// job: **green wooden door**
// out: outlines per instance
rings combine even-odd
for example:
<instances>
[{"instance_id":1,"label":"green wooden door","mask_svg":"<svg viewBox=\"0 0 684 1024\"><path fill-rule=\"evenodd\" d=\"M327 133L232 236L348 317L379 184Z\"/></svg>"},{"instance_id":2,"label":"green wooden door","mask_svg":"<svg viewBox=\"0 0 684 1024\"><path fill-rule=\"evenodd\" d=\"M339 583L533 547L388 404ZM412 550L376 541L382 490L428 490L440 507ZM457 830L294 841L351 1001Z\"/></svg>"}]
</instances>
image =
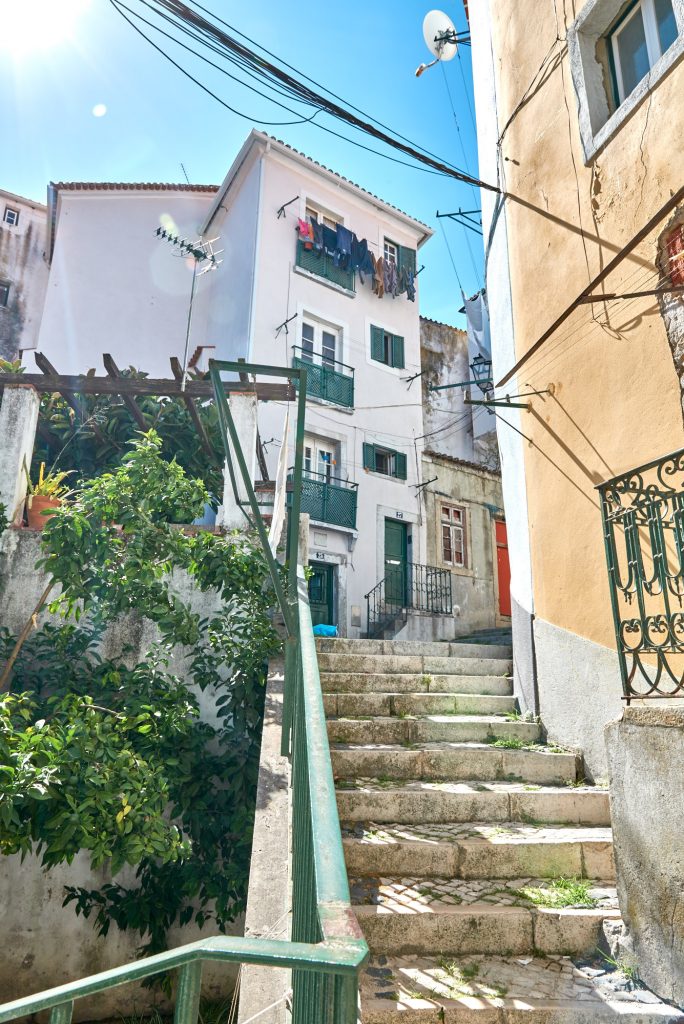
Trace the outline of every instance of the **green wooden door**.
<instances>
[{"instance_id":1,"label":"green wooden door","mask_svg":"<svg viewBox=\"0 0 684 1024\"><path fill-rule=\"evenodd\" d=\"M407 527L405 523L391 519L385 519L385 600L388 603L402 606L406 605L407 581Z\"/></svg>"},{"instance_id":2,"label":"green wooden door","mask_svg":"<svg viewBox=\"0 0 684 1024\"><path fill-rule=\"evenodd\" d=\"M334 566L322 563L309 563L312 573L308 585L312 624L336 625L334 609Z\"/></svg>"}]
</instances>

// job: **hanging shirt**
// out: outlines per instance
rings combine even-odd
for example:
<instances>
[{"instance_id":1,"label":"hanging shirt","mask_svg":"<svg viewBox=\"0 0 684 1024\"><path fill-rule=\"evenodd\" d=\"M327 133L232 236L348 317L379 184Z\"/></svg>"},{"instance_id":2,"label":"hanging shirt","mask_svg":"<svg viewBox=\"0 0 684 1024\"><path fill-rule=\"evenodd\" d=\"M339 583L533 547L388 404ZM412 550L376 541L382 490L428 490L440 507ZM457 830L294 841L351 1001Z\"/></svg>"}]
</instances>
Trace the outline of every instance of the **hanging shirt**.
<instances>
[{"instance_id":1,"label":"hanging shirt","mask_svg":"<svg viewBox=\"0 0 684 1024\"><path fill-rule=\"evenodd\" d=\"M337 244L337 236L336 231L323 224L322 226L323 240L323 244L325 251L332 256L336 250Z\"/></svg>"},{"instance_id":2,"label":"hanging shirt","mask_svg":"<svg viewBox=\"0 0 684 1024\"><path fill-rule=\"evenodd\" d=\"M335 265L345 270L349 268L351 260L352 250L352 232L347 228L338 223L336 235L336 250L334 259Z\"/></svg>"},{"instance_id":3,"label":"hanging shirt","mask_svg":"<svg viewBox=\"0 0 684 1024\"><path fill-rule=\"evenodd\" d=\"M311 224L307 221L299 218L297 227L299 234L300 240L302 240L304 248L310 251L313 247L313 230Z\"/></svg>"},{"instance_id":4,"label":"hanging shirt","mask_svg":"<svg viewBox=\"0 0 684 1024\"><path fill-rule=\"evenodd\" d=\"M379 298L384 297L384 260L382 256L375 261L375 269L373 289Z\"/></svg>"},{"instance_id":5,"label":"hanging shirt","mask_svg":"<svg viewBox=\"0 0 684 1024\"><path fill-rule=\"evenodd\" d=\"M311 225L313 234L314 248L315 252L319 254L322 252L324 245L323 224L318 221L317 219L312 217L311 220Z\"/></svg>"}]
</instances>

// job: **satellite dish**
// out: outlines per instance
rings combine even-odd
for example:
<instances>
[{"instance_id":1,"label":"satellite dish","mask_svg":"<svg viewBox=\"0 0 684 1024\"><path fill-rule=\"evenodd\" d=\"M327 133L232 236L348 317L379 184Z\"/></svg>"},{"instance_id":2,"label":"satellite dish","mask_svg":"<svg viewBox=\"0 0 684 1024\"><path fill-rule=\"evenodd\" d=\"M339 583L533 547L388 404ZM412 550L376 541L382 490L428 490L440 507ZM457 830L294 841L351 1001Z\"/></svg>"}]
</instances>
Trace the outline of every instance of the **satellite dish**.
<instances>
[{"instance_id":1,"label":"satellite dish","mask_svg":"<svg viewBox=\"0 0 684 1024\"><path fill-rule=\"evenodd\" d=\"M448 15L438 10L433 10L427 13L423 22L423 32L425 43L432 54L439 60L451 60L457 54L457 46L455 39L457 35L455 27Z\"/></svg>"}]
</instances>

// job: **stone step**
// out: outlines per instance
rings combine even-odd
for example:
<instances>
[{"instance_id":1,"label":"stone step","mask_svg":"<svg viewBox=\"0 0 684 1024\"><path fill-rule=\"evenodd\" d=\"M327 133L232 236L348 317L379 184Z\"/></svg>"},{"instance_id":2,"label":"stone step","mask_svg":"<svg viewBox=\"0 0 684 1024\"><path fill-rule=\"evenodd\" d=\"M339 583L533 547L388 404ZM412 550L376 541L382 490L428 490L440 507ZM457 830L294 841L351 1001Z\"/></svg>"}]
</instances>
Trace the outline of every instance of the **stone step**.
<instances>
[{"instance_id":1,"label":"stone step","mask_svg":"<svg viewBox=\"0 0 684 1024\"><path fill-rule=\"evenodd\" d=\"M411 781L401 785L397 783L382 783L372 780L352 781L349 788L338 787L337 798L339 817L345 821L372 821L376 823L401 822L407 824L512 821L603 826L610 826L610 808L608 791L594 788L528 787L521 783L481 782L470 781L441 783Z\"/></svg>"},{"instance_id":2,"label":"stone step","mask_svg":"<svg viewBox=\"0 0 684 1024\"><path fill-rule=\"evenodd\" d=\"M446 642L426 642L391 640L357 640L337 638L316 638L316 649L321 654L339 654L401 656L412 656L472 658L499 658L510 660L513 652L510 644L495 642L490 643Z\"/></svg>"},{"instance_id":3,"label":"stone step","mask_svg":"<svg viewBox=\"0 0 684 1024\"><path fill-rule=\"evenodd\" d=\"M484 823L412 825L381 825L371 822L343 825L343 840L349 876L402 877L438 877L455 879L520 878L598 878L608 881L615 880L611 829L598 827L533 825L510 821Z\"/></svg>"},{"instance_id":4,"label":"stone step","mask_svg":"<svg viewBox=\"0 0 684 1024\"><path fill-rule=\"evenodd\" d=\"M323 693L336 693L381 695L398 693L421 694L450 694L456 691L460 694L503 696L512 698L513 688L512 679L504 675L497 676L477 675L433 675L413 673L391 674L359 672L325 672L320 676ZM514 701L506 707L514 707Z\"/></svg>"},{"instance_id":5,"label":"stone step","mask_svg":"<svg viewBox=\"0 0 684 1024\"><path fill-rule=\"evenodd\" d=\"M453 693L418 693L359 694L353 693L323 694L325 714L335 717L359 718L397 716L421 716L439 714L482 715L504 715L516 711L516 699L511 696L500 696L485 694Z\"/></svg>"},{"instance_id":6,"label":"stone step","mask_svg":"<svg viewBox=\"0 0 684 1024\"><path fill-rule=\"evenodd\" d=\"M616 888L601 883L559 880L555 883L541 879L462 881L436 878L368 879L350 880L354 912L373 954L403 956L411 953L424 956L439 951L441 955L502 954L551 953L582 954L596 949L604 919L619 920Z\"/></svg>"},{"instance_id":7,"label":"stone step","mask_svg":"<svg viewBox=\"0 0 684 1024\"><path fill-rule=\"evenodd\" d=\"M578 968L569 957L559 955L512 957L499 956L443 957L437 953L430 957L379 957L371 959L361 975L361 1020L366 1024L471 1024L544 1024L613 1024L620 1018L635 1024L681 1024L684 1014L643 989L630 989L631 981L607 963L588 967L581 960Z\"/></svg>"},{"instance_id":8,"label":"stone step","mask_svg":"<svg viewBox=\"0 0 684 1024\"><path fill-rule=\"evenodd\" d=\"M331 672L398 674L413 673L451 675L510 675L512 668L509 658L484 658L480 652L477 657L449 657L394 655L364 655L319 653L318 659L320 673Z\"/></svg>"},{"instance_id":9,"label":"stone step","mask_svg":"<svg viewBox=\"0 0 684 1024\"><path fill-rule=\"evenodd\" d=\"M334 777L347 779L372 778L403 780L450 781L461 778L485 781L519 779L531 783L557 785L575 781L577 777L577 756L573 753L554 753L541 746L537 749L509 749L488 744L443 742L426 744L411 748L387 744L336 746L331 751Z\"/></svg>"},{"instance_id":10,"label":"stone step","mask_svg":"<svg viewBox=\"0 0 684 1024\"><path fill-rule=\"evenodd\" d=\"M417 718L392 716L388 717L361 718L343 717L329 718L327 724L328 737L331 743L354 744L368 743L377 744L410 744L449 741L473 741L482 743L502 738L517 739L525 743L533 743L539 739L540 729L537 724L513 721L486 715L471 715L446 714L442 715L430 715Z\"/></svg>"}]
</instances>

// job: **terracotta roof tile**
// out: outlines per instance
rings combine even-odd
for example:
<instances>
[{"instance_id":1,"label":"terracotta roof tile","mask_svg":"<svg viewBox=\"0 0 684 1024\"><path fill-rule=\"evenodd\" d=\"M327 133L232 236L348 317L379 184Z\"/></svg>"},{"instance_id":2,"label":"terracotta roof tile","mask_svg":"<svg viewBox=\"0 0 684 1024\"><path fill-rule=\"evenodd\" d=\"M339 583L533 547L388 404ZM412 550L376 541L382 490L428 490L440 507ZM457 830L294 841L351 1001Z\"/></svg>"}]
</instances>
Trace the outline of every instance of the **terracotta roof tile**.
<instances>
[{"instance_id":1,"label":"terracotta roof tile","mask_svg":"<svg viewBox=\"0 0 684 1024\"><path fill-rule=\"evenodd\" d=\"M146 182L140 183L118 182L58 182L50 184L55 190L86 191L103 191L126 190L200 192L216 193L220 187L216 185L190 184L184 183L156 183Z\"/></svg>"},{"instance_id":2,"label":"terracotta roof tile","mask_svg":"<svg viewBox=\"0 0 684 1024\"><path fill-rule=\"evenodd\" d=\"M472 469L492 475L492 476L501 477L501 470L493 470L481 464L459 458L445 454L427 448L423 450L423 455L434 460L441 460L468 469Z\"/></svg>"}]
</instances>

